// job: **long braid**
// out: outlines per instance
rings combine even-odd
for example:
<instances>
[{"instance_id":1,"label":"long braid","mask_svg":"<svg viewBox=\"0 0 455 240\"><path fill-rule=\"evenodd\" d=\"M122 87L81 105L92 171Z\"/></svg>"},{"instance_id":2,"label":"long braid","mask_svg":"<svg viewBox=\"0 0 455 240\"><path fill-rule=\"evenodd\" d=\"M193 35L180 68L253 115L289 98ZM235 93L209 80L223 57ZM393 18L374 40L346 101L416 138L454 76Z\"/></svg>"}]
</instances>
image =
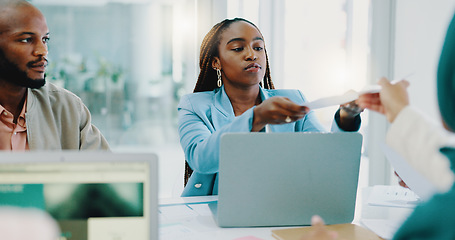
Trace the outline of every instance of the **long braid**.
<instances>
[{"instance_id":1,"label":"long braid","mask_svg":"<svg viewBox=\"0 0 455 240\"><path fill-rule=\"evenodd\" d=\"M268 58L267 52L265 49L266 57L266 70L264 78L264 85L266 86L262 86L263 88L268 89L275 89L274 85L272 81L270 70Z\"/></svg>"},{"instance_id":2,"label":"long braid","mask_svg":"<svg viewBox=\"0 0 455 240\"><path fill-rule=\"evenodd\" d=\"M221 31L220 31L227 22L223 21L215 25L204 38L201 45L200 60L199 64L200 66L200 73L195 87L194 92L208 91L212 90L216 88L216 81L208 81L211 79L216 79L216 74L211 65L214 57L218 55L218 47L220 39Z\"/></svg>"}]
</instances>

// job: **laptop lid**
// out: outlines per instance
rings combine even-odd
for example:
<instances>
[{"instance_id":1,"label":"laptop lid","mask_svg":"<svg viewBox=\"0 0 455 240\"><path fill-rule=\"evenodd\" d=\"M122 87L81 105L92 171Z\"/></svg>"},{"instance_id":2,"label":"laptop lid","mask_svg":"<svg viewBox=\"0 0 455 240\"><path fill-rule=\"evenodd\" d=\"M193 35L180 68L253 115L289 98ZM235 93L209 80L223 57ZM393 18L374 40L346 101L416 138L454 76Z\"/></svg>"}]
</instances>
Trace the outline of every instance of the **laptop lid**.
<instances>
[{"instance_id":1,"label":"laptop lid","mask_svg":"<svg viewBox=\"0 0 455 240\"><path fill-rule=\"evenodd\" d=\"M228 227L310 225L312 215L319 214L327 224L350 223L354 216L356 195L361 153L362 137L360 133L343 132L341 133L231 133L223 135L221 139L219 175L219 198L215 218L219 226Z\"/></svg>"},{"instance_id":2,"label":"laptop lid","mask_svg":"<svg viewBox=\"0 0 455 240\"><path fill-rule=\"evenodd\" d=\"M138 154L126 153L61 151L63 152L0 152L0 205L9 205L38 208L47 211L58 223L61 229L62 239L73 240L113 240L158 240L158 215L157 211L158 201L158 160L156 154Z\"/></svg>"}]
</instances>

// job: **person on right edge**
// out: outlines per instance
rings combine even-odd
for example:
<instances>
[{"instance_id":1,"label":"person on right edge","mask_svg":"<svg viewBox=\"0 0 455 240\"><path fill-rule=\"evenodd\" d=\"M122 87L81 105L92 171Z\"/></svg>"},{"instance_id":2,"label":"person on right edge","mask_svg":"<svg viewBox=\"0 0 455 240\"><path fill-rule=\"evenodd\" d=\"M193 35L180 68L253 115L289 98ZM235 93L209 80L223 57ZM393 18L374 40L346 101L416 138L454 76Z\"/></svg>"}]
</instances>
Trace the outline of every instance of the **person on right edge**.
<instances>
[{"instance_id":1,"label":"person on right edge","mask_svg":"<svg viewBox=\"0 0 455 240\"><path fill-rule=\"evenodd\" d=\"M386 144L392 148L405 158L408 163L432 183L439 191L444 192L448 190L452 185L454 181L454 174L450 169L450 164L446 157L438 151L443 145L450 145L455 146L455 135L440 127L416 109L410 106L408 96L406 89L409 84L405 79L395 84L391 84L386 78L382 78L379 82L382 88L381 92L377 94L364 94L358 101L360 106L384 114L391 124L387 133L386 140ZM399 184L403 186L405 183Z\"/></svg>"},{"instance_id":2,"label":"person on right edge","mask_svg":"<svg viewBox=\"0 0 455 240\"><path fill-rule=\"evenodd\" d=\"M455 145L453 139L453 135L455 131L455 16L449 26L440 58L438 67L437 80L437 91L439 108L444 126L449 132L445 132L438 130L431 132L433 127L428 124L415 124L415 122L423 121L421 116L415 113L409 106L405 89L408 84L405 80L394 85L389 83L383 78L379 83L383 88L377 96L364 96L358 104L385 114L392 123L391 131L404 121L403 126L414 131L404 131L411 135L397 135L396 140L387 139L394 144L401 141L403 148L400 153L416 152L408 157L420 158L419 154L425 154L429 153L421 164L420 171L428 177L441 188L448 188L447 192L434 195L429 201L416 207L414 211L398 230L392 238L396 240L413 239L444 239L451 240L455 239L455 187L453 183L453 176L455 169ZM325 228L323 220L318 217L313 217L312 224L315 228L312 233L302 236L301 240L312 240L337 239L336 235ZM411 146L409 143L414 141L419 142L414 138L419 138L419 141L432 142L428 144L424 144L419 148L405 148ZM420 135L414 135L415 132L427 133ZM442 153L446 158L438 155L436 151Z\"/></svg>"}]
</instances>

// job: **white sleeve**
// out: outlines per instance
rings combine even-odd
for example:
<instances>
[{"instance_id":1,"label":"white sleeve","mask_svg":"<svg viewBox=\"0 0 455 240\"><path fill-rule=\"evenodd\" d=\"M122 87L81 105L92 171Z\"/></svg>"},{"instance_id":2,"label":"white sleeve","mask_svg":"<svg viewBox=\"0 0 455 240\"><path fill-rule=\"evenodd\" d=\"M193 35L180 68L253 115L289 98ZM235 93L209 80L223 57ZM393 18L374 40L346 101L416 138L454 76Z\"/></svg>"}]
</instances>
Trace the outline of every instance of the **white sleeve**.
<instances>
[{"instance_id":1,"label":"white sleeve","mask_svg":"<svg viewBox=\"0 0 455 240\"><path fill-rule=\"evenodd\" d=\"M386 138L386 143L405 158L409 163L413 167L437 187L440 191L445 192L453 185L454 179L454 174L450 168L450 162L444 155L440 153L439 148L446 146L455 146L455 134L449 132L427 118L422 114L412 107L408 106L401 111L389 128Z\"/></svg>"}]
</instances>

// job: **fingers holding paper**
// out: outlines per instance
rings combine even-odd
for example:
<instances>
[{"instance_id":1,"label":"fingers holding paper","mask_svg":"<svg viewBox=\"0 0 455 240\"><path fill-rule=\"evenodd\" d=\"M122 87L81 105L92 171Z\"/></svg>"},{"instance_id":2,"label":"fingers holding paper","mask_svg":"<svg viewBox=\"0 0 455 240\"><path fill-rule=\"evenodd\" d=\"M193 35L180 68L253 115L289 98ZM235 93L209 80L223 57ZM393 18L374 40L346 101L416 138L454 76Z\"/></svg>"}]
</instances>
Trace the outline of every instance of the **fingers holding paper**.
<instances>
[{"instance_id":1,"label":"fingers holding paper","mask_svg":"<svg viewBox=\"0 0 455 240\"><path fill-rule=\"evenodd\" d=\"M365 108L381 113L385 115L389 122L393 122L396 117L402 109L409 105L409 100L407 90L408 85L409 87L409 82L405 80L400 81L395 83L390 83L387 78L381 78L378 84L381 88L380 93L365 93L359 96L358 103L361 107Z\"/></svg>"},{"instance_id":2,"label":"fingers holding paper","mask_svg":"<svg viewBox=\"0 0 455 240\"><path fill-rule=\"evenodd\" d=\"M360 95L357 101L358 105L366 109L372 110L378 112L382 114L385 114L384 106L382 104L380 98L380 94L378 93L367 93Z\"/></svg>"},{"instance_id":3,"label":"fingers holding paper","mask_svg":"<svg viewBox=\"0 0 455 240\"><path fill-rule=\"evenodd\" d=\"M360 113L364 111L364 107L363 109L358 103L357 104L358 100L354 100L347 103L340 105L340 113L341 117L353 118L360 114Z\"/></svg>"},{"instance_id":4,"label":"fingers holding paper","mask_svg":"<svg viewBox=\"0 0 455 240\"><path fill-rule=\"evenodd\" d=\"M252 131L258 131L262 129L267 124L284 124L293 122L298 120L304 117L309 111L309 107L299 105L293 102L285 97L271 97L255 107L254 112L253 126Z\"/></svg>"},{"instance_id":5,"label":"fingers holding paper","mask_svg":"<svg viewBox=\"0 0 455 240\"><path fill-rule=\"evenodd\" d=\"M408 105L409 105L409 100L407 90L408 85L409 87L409 82L405 80L400 81L395 84L391 84L386 78L382 78L378 83L382 88L380 95L380 99L383 105L385 110L385 114L387 118L392 123L400 111Z\"/></svg>"}]
</instances>

